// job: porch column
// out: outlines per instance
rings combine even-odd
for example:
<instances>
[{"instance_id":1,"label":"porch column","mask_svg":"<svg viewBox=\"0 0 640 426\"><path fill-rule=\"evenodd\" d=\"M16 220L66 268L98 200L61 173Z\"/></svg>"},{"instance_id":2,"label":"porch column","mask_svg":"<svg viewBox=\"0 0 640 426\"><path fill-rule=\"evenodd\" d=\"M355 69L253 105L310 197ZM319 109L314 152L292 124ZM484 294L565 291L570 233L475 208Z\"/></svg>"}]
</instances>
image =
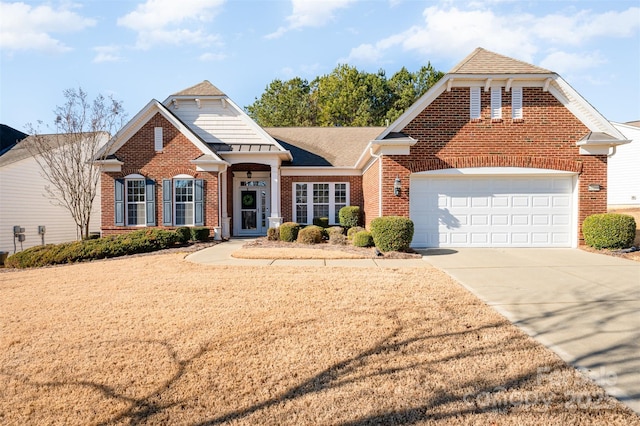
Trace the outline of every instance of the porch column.
<instances>
[{"instance_id":1,"label":"porch column","mask_svg":"<svg viewBox=\"0 0 640 426\"><path fill-rule=\"evenodd\" d=\"M221 214L221 219L220 217L222 232L222 238L226 239L230 238L230 219L228 214L227 197L228 193L228 189L227 170L220 173L220 192Z\"/></svg>"},{"instance_id":2,"label":"porch column","mask_svg":"<svg viewBox=\"0 0 640 426\"><path fill-rule=\"evenodd\" d=\"M271 213L269 219L269 228L278 228L282 224L281 209L280 184L280 173L279 162L271 164L271 177L270 181L271 185Z\"/></svg>"}]
</instances>

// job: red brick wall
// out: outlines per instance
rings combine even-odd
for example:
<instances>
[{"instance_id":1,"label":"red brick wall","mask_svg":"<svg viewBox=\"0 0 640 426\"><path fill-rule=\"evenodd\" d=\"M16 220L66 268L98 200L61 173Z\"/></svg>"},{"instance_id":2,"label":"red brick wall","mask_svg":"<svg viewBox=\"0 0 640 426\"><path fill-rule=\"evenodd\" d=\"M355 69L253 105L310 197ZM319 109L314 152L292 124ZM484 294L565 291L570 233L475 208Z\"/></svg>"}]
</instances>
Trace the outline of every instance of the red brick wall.
<instances>
[{"instance_id":1,"label":"red brick wall","mask_svg":"<svg viewBox=\"0 0 640 426\"><path fill-rule=\"evenodd\" d=\"M115 154L118 159L124 162L121 173L102 173L102 230L105 235L127 232L138 229L138 227L114 227L114 180L135 173L139 174L156 181L156 224L162 226L162 179L169 179L178 174L186 174L205 180L205 226L210 227L219 226L218 213L218 177L217 172L197 172L195 166L189 162L203 154L200 150L165 119L159 112L151 119L120 148ZM156 152L154 146L154 127L163 127L163 152Z\"/></svg>"},{"instance_id":2,"label":"red brick wall","mask_svg":"<svg viewBox=\"0 0 640 426\"><path fill-rule=\"evenodd\" d=\"M411 156L384 156L383 183L383 215L408 215L409 203L409 175L413 172L447 168L500 166L548 168L580 172L579 199L579 228L587 214L606 212L606 156L581 156L575 143L590 131L553 96L541 88L523 88L523 120L511 120L511 92L502 92L502 120L492 121L490 117L490 92L482 92L481 120L471 121L469 117L469 88L454 88L449 92L443 93L403 129L404 133L419 141L411 150ZM401 178L403 191L400 197L393 196L393 181L397 175ZM586 190L588 183L600 183L603 187L602 192L590 193Z\"/></svg>"},{"instance_id":3,"label":"red brick wall","mask_svg":"<svg viewBox=\"0 0 640 426\"><path fill-rule=\"evenodd\" d=\"M349 201L349 205L354 206L359 206L363 209L362 176L281 176L281 213L283 218L283 222L293 221L293 213L292 213L294 197L293 190L293 182L349 182L350 197Z\"/></svg>"}]
</instances>

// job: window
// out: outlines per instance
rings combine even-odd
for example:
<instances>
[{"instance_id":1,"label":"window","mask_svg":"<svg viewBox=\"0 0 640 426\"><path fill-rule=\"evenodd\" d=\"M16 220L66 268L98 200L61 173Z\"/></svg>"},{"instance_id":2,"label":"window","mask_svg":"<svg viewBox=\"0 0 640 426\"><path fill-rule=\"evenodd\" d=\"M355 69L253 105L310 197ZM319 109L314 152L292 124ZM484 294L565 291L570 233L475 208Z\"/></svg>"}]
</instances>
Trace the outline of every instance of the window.
<instances>
[{"instance_id":1,"label":"window","mask_svg":"<svg viewBox=\"0 0 640 426\"><path fill-rule=\"evenodd\" d=\"M523 91L522 87L514 87L511 89L512 95L512 119L518 120L523 118Z\"/></svg>"},{"instance_id":2,"label":"window","mask_svg":"<svg viewBox=\"0 0 640 426\"><path fill-rule=\"evenodd\" d=\"M293 220L298 223L305 224L312 223L314 218L328 217L331 224L339 224L339 210L349 204L349 183L294 183L294 216Z\"/></svg>"},{"instance_id":3,"label":"window","mask_svg":"<svg viewBox=\"0 0 640 426\"><path fill-rule=\"evenodd\" d=\"M473 120L479 120L481 117L481 91L480 87L470 87L470 118Z\"/></svg>"},{"instance_id":4,"label":"window","mask_svg":"<svg viewBox=\"0 0 640 426\"><path fill-rule=\"evenodd\" d=\"M174 179L175 225L179 226L190 225L194 225L194 184L193 179Z\"/></svg>"},{"instance_id":5,"label":"window","mask_svg":"<svg viewBox=\"0 0 640 426\"><path fill-rule=\"evenodd\" d=\"M146 224L146 212L145 214L146 206L145 196L146 188L144 179L126 179L126 224L129 226L140 226Z\"/></svg>"},{"instance_id":6,"label":"window","mask_svg":"<svg viewBox=\"0 0 640 426\"><path fill-rule=\"evenodd\" d=\"M115 214L114 223L117 226L156 226L155 189L155 181L147 178L139 174L131 174L122 179L116 179L114 183L115 192L114 197L115 204L114 209Z\"/></svg>"},{"instance_id":7,"label":"window","mask_svg":"<svg viewBox=\"0 0 640 426\"><path fill-rule=\"evenodd\" d=\"M491 120L498 120L502 119L502 97L501 95L502 91L502 87L491 87Z\"/></svg>"},{"instance_id":8,"label":"window","mask_svg":"<svg viewBox=\"0 0 640 426\"><path fill-rule=\"evenodd\" d=\"M164 179L162 185L162 222L164 226L204 226L204 181L201 179L195 179L191 176L187 175L179 175L171 179Z\"/></svg>"}]
</instances>

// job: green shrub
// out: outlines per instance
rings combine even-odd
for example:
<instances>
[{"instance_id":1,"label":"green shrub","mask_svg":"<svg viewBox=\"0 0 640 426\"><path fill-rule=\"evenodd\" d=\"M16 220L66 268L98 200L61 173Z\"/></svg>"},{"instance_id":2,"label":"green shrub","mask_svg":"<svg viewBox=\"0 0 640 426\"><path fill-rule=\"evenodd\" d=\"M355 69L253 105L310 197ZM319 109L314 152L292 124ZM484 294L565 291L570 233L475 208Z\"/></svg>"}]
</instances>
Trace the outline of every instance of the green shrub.
<instances>
[{"instance_id":1,"label":"green shrub","mask_svg":"<svg viewBox=\"0 0 640 426\"><path fill-rule=\"evenodd\" d=\"M315 225L324 228L328 228L329 226L329 218L327 217L321 217L317 218L314 218L313 221L313 225Z\"/></svg>"},{"instance_id":2,"label":"green shrub","mask_svg":"<svg viewBox=\"0 0 640 426\"><path fill-rule=\"evenodd\" d=\"M286 222L281 224L279 228L279 237L281 241L288 242L292 242L296 241L300 227L301 226L294 222Z\"/></svg>"},{"instance_id":3,"label":"green shrub","mask_svg":"<svg viewBox=\"0 0 640 426\"><path fill-rule=\"evenodd\" d=\"M179 240L177 232L153 228L137 230L129 233L88 240L33 247L15 254L9 257L6 264L9 267L22 268L69 263L154 251L170 247L176 244Z\"/></svg>"},{"instance_id":4,"label":"green shrub","mask_svg":"<svg viewBox=\"0 0 640 426\"><path fill-rule=\"evenodd\" d=\"M359 206L344 206L339 211L339 220L342 227L349 228L355 227L360 225L361 214Z\"/></svg>"},{"instance_id":5,"label":"green shrub","mask_svg":"<svg viewBox=\"0 0 640 426\"><path fill-rule=\"evenodd\" d=\"M604 214L596 214L589 216L584 220L582 228L584 239L586 244L597 249L608 248L614 249L619 248L627 248L632 246L635 238L636 226L634 218L629 215L613 213L608 213Z\"/></svg>"},{"instance_id":6,"label":"green shrub","mask_svg":"<svg viewBox=\"0 0 640 426\"><path fill-rule=\"evenodd\" d=\"M356 233L353 238L352 242L354 246L359 247L370 247L374 245L372 234L368 231L364 230L366 231L361 231Z\"/></svg>"},{"instance_id":7,"label":"green shrub","mask_svg":"<svg viewBox=\"0 0 640 426\"><path fill-rule=\"evenodd\" d=\"M297 243L310 244L318 244L322 242L323 236L323 228L319 226L315 225L309 225L299 231L297 238Z\"/></svg>"},{"instance_id":8,"label":"green shrub","mask_svg":"<svg viewBox=\"0 0 640 426\"><path fill-rule=\"evenodd\" d=\"M178 227L175 231L178 237L178 241L181 243L186 243L190 240L191 236L191 229L188 227Z\"/></svg>"},{"instance_id":9,"label":"green shrub","mask_svg":"<svg viewBox=\"0 0 640 426\"><path fill-rule=\"evenodd\" d=\"M349 240L352 240L354 235L359 232L367 230L365 228L358 226L354 226L356 227L349 228L347 232L347 236Z\"/></svg>"},{"instance_id":10,"label":"green shrub","mask_svg":"<svg viewBox=\"0 0 640 426\"><path fill-rule=\"evenodd\" d=\"M206 227L192 227L191 229L190 227L191 235L191 239L192 241L196 241L203 242L208 240L210 235L210 229Z\"/></svg>"},{"instance_id":11,"label":"green shrub","mask_svg":"<svg viewBox=\"0 0 640 426\"><path fill-rule=\"evenodd\" d=\"M267 240L270 241L278 241L279 239L279 228L268 228L267 233Z\"/></svg>"},{"instance_id":12,"label":"green shrub","mask_svg":"<svg viewBox=\"0 0 640 426\"><path fill-rule=\"evenodd\" d=\"M405 251L409 249L414 233L414 224L409 218L397 216L388 216L374 219L371 223L371 231L375 245L379 249L384 252L393 251Z\"/></svg>"}]
</instances>

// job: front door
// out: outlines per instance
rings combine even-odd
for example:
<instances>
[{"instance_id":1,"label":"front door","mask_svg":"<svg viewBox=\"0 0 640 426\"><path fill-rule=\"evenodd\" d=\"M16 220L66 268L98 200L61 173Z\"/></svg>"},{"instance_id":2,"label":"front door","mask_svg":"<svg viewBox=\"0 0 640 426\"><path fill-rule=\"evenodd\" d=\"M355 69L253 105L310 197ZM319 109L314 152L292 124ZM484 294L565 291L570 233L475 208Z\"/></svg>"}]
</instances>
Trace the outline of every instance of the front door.
<instances>
[{"instance_id":1,"label":"front door","mask_svg":"<svg viewBox=\"0 0 640 426\"><path fill-rule=\"evenodd\" d=\"M268 221L270 204L269 183L269 178L260 178L246 178L238 179L235 194L235 227L236 235L242 236L253 235L265 235L268 228Z\"/></svg>"}]
</instances>

